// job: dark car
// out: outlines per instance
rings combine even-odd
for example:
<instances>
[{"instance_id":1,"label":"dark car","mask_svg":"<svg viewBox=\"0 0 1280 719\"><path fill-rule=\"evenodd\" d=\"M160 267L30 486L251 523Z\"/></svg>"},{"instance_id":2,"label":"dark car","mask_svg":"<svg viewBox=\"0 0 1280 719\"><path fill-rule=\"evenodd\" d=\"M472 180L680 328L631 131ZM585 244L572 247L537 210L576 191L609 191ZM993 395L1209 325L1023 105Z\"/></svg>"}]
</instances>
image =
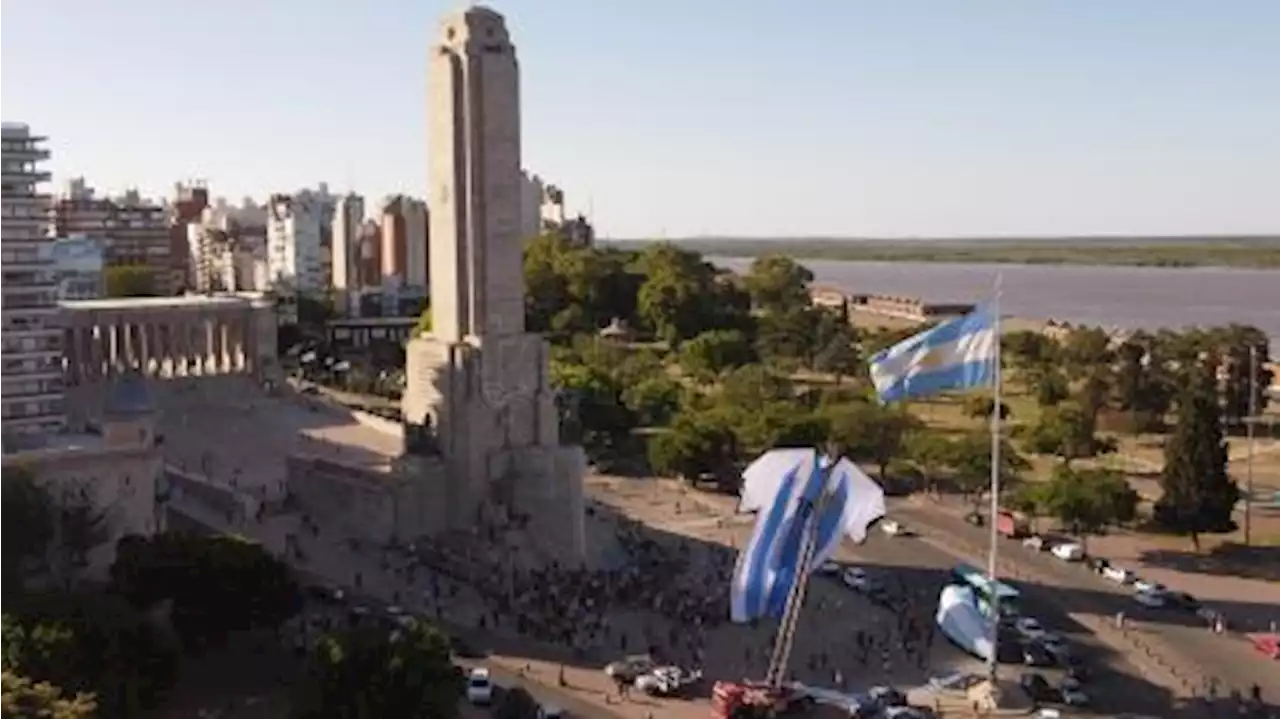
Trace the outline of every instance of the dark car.
<instances>
[{"instance_id":1,"label":"dark car","mask_svg":"<svg viewBox=\"0 0 1280 719\"><path fill-rule=\"evenodd\" d=\"M1110 564L1108 560L1104 558L1091 556L1086 559L1086 563L1089 568L1094 571L1100 573L1106 568L1110 566Z\"/></svg>"},{"instance_id":2,"label":"dark car","mask_svg":"<svg viewBox=\"0 0 1280 719\"><path fill-rule=\"evenodd\" d=\"M1024 652L1020 642L1010 639L1003 639L997 643L997 661L1002 664L1023 664L1025 660Z\"/></svg>"},{"instance_id":3,"label":"dark car","mask_svg":"<svg viewBox=\"0 0 1280 719\"><path fill-rule=\"evenodd\" d=\"M1058 662L1054 655L1042 644L1038 642L1026 642L1023 646L1023 663L1028 666L1037 667L1047 667L1056 665Z\"/></svg>"},{"instance_id":4,"label":"dark car","mask_svg":"<svg viewBox=\"0 0 1280 719\"><path fill-rule=\"evenodd\" d=\"M874 686L867 692L868 696L874 704L882 709L892 707L906 706L908 703L908 699L905 693L895 688L888 686Z\"/></svg>"},{"instance_id":5,"label":"dark car","mask_svg":"<svg viewBox=\"0 0 1280 719\"><path fill-rule=\"evenodd\" d=\"M1044 676L1038 673L1025 673L1020 676L1019 685L1029 698L1036 702L1056 701L1059 697L1059 693Z\"/></svg>"},{"instance_id":6,"label":"dark car","mask_svg":"<svg viewBox=\"0 0 1280 719\"><path fill-rule=\"evenodd\" d=\"M1202 606L1201 602L1192 595L1184 592L1169 591L1162 594L1167 605L1184 611L1193 612L1198 612Z\"/></svg>"}]
</instances>

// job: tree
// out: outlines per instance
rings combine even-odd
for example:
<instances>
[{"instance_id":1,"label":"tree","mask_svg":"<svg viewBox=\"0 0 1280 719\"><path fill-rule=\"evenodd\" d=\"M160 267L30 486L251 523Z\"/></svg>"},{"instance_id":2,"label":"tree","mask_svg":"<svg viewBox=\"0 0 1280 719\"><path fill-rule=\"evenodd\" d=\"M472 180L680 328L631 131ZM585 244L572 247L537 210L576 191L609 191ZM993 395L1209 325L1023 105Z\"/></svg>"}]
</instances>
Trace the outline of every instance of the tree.
<instances>
[{"instance_id":1,"label":"tree","mask_svg":"<svg viewBox=\"0 0 1280 719\"><path fill-rule=\"evenodd\" d=\"M423 309L418 317L414 332L414 336L420 336L430 334L433 330L433 316L429 302Z\"/></svg>"},{"instance_id":2,"label":"tree","mask_svg":"<svg viewBox=\"0 0 1280 719\"><path fill-rule=\"evenodd\" d=\"M992 435L985 431L976 431L964 435L955 440L951 461L951 466L958 489L975 503L990 486L992 466ZM1001 492L1010 491L1019 484L1022 472L1030 468L1030 463L1005 440L1001 440L1000 453L1000 472Z\"/></svg>"},{"instance_id":3,"label":"tree","mask_svg":"<svg viewBox=\"0 0 1280 719\"><path fill-rule=\"evenodd\" d=\"M682 412L676 416L668 430L654 435L649 440L648 455L651 468L660 475L676 476L695 482L705 475L712 475L726 489L737 489L724 484L736 479L737 473L733 470L736 457L737 440L723 414L705 410Z\"/></svg>"},{"instance_id":4,"label":"tree","mask_svg":"<svg viewBox=\"0 0 1280 719\"><path fill-rule=\"evenodd\" d=\"M1054 406L1067 399L1070 395L1070 384L1064 372L1057 367L1050 366L1033 371L1028 374L1026 380L1035 397L1038 407L1049 407Z\"/></svg>"},{"instance_id":5,"label":"tree","mask_svg":"<svg viewBox=\"0 0 1280 719\"><path fill-rule=\"evenodd\" d=\"M1056 468L1050 482L1044 486L1040 499L1046 512L1054 517L1087 547L1087 536L1101 533L1109 526L1130 522L1135 518L1139 496L1122 475L1112 470L1099 468L1079 470L1064 465Z\"/></svg>"},{"instance_id":6,"label":"tree","mask_svg":"<svg viewBox=\"0 0 1280 719\"><path fill-rule=\"evenodd\" d=\"M1214 337L1218 345L1225 375L1223 386L1223 412L1225 420L1231 425L1240 425L1249 415L1252 391L1253 401L1259 415L1266 407L1270 397L1269 390L1274 376L1269 367L1269 340L1265 333L1255 327L1231 325L1215 332ZM1256 369L1256 375L1251 378L1250 373ZM1251 363L1251 351L1254 356Z\"/></svg>"},{"instance_id":7,"label":"tree","mask_svg":"<svg viewBox=\"0 0 1280 719\"><path fill-rule=\"evenodd\" d=\"M3 514L3 573L15 581L5 589L20 589L25 576L43 564L55 533L53 501L48 492L38 484L30 471L25 468L5 469L0 491L0 507Z\"/></svg>"},{"instance_id":8,"label":"tree","mask_svg":"<svg viewBox=\"0 0 1280 719\"><path fill-rule=\"evenodd\" d=\"M962 403L964 413L971 418L978 419L988 419L992 416L994 408L994 399L992 395L984 393L972 393L965 396ZM1007 419L1012 415L1007 403L1001 402L1000 408L1001 412L1000 419Z\"/></svg>"},{"instance_id":9,"label":"tree","mask_svg":"<svg viewBox=\"0 0 1280 719\"><path fill-rule=\"evenodd\" d=\"M639 426L655 426L667 424L679 408L682 392L681 384L664 373L651 376L626 386L622 393L622 401L629 410L634 413Z\"/></svg>"},{"instance_id":10,"label":"tree","mask_svg":"<svg viewBox=\"0 0 1280 719\"><path fill-rule=\"evenodd\" d=\"M1037 373L1045 368L1054 366L1059 360L1062 348L1057 341L1043 332L1028 330L1020 330L1004 334L1001 340L1002 353L1006 356L1015 371L1022 375L1025 382L1028 375Z\"/></svg>"},{"instance_id":11,"label":"tree","mask_svg":"<svg viewBox=\"0 0 1280 719\"><path fill-rule=\"evenodd\" d=\"M220 641L235 630L274 629L298 610L299 588L288 566L255 543L236 536L207 536L179 533L163 533L147 537L133 535L122 538L117 545L117 558L111 569L112 587L137 606L145 608L165 599L172 600L172 620L176 631L190 647Z\"/></svg>"},{"instance_id":12,"label":"tree","mask_svg":"<svg viewBox=\"0 0 1280 719\"><path fill-rule=\"evenodd\" d=\"M637 295L637 314L654 332L656 336L674 346L716 325L715 321L721 310L716 301L718 276L715 269L697 253L684 250L671 243L664 242L648 246L638 255L630 267L644 277Z\"/></svg>"},{"instance_id":13,"label":"tree","mask_svg":"<svg viewBox=\"0 0 1280 719\"><path fill-rule=\"evenodd\" d=\"M64 481L52 492L54 503L55 545L55 574L69 582L73 573L88 566L88 553L109 539L110 533L108 512L95 506L90 496L90 487L83 481Z\"/></svg>"},{"instance_id":14,"label":"tree","mask_svg":"<svg viewBox=\"0 0 1280 719\"><path fill-rule=\"evenodd\" d=\"M839 316L825 311L823 315L832 315L831 328L825 332L820 332L813 359L813 370L834 375L836 384L840 384L843 377L861 375L866 371L866 365L858 348L858 337L856 331L846 320L842 321Z\"/></svg>"},{"instance_id":15,"label":"tree","mask_svg":"<svg viewBox=\"0 0 1280 719\"><path fill-rule=\"evenodd\" d=\"M1189 536L1198 553L1200 533L1232 532L1236 527L1231 515L1240 495L1239 489L1227 474L1227 451L1224 441L1213 363L1204 363L1191 377L1179 398L1174 431L1165 441L1164 464L1161 477L1162 495L1155 505L1154 518L1157 524L1170 531Z\"/></svg>"},{"instance_id":16,"label":"tree","mask_svg":"<svg viewBox=\"0 0 1280 719\"><path fill-rule=\"evenodd\" d=\"M35 682L24 676L5 670L0 675L0 715L6 719L93 719L97 710L97 704L93 694L75 693L68 698L60 688L47 682Z\"/></svg>"},{"instance_id":17,"label":"tree","mask_svg":"<svg viewBox=\"0 0 1280 719\"><path fill-rule=\"evenodd\" d=\"M1028 448L1035 453L1056 455L1068 465L1075 459L1094 456L1100 453L1114 451L1115 442L1096 436L1094 420L1076 404L1065 404L1055 407L1046 408L1041 414L1036 424L1029 429L1026 437Z\"/></svg>"},{"instance_id":18,"label":"tree","mask_svg":"<svg viewBox=\"0 0 1280 719\"><path fill-rule=\"evenodd\" d=\"M1044 483L1028 482L1018 484L1010 491L1006 493L1002 503L1005 508L1030 518L1033 528L1039 517L1047 513L1048 499L1047 501L1048 485Z\"/></svg>"},{"instance_id":19,"label":"tree","mask_svg":"<svg viewBox=\"0 0 1280 719\"><path fill-rule=\"evenodd\" d=\"M681 368L692 377L707 380L715 377L725 370L749 364L756 361L755 352L748 339L740 330L710 330L700 334L686 342L680 347L679 354Z\"/></svg>"},{"instance_id":20,"label":"tree","mask_svg":"<svg viewBox=\"0 0 1280 719\"><path fill-rule=\"evenodd\" d=\"M842 453L854 460L875 462L882 481L886 479L887 469L891 462L902 455L907 436L922 426L918 418L899 407L867 402L832 408L829 412L831 439L842 449Z\"/></svg>"},{"instance_id":21,"label":"tree","mask_svg":"<svg viewBox=\"0 0 1280 719\"><path fill-rule=\"evenodd\" d=\"M808 306L798 306L788 309L780 309L764 314L757 319L756 346L761 357L769 363L786 371L793 370L802 366L812 366L822 319L822 311Z\"/></svg>"},{"instance_id":22,"label":"tree","mask_svg":"<svg viewBox=\"0 0 1280 719\"><path fill-rule=\"evenodd\" d=\"M1061 357L1063 364L1070 375L1078 379L1082 379L1096 373L1105 372L1109 369L1113 354L1111 350L1111 337L1104 329L1096 327L1078 327L1070 330L1063 339Z\"/></svg>"},{"instance_id":23,"label":"tree","mask_svg":"<svg viewBox=\"0 0 1280 719\"><path fill-rule=\"evenodd\" d=\"M458 705L465 683L460 669L452 664L448 639L431 625L418 621L389 633L382 627L358 627L323 637L310 651L305 675L296 687L292 715L298 719L365 719L369 717L404 717L408 719L450 719L458 715Z\"/></svg>"},{"instance_id":24,"label":"tree","mask_svg":"<svg viewBox=\"0 0 1280 719\"><path fill-rule=\"evenodd\" d=\"M1159 429L1170 407L1173 388L1165 367L1155 358L1155 339L1145 332L1136 332L1124 340L1116 349L1116 360L1112 380L1112 400L1118 409L1130 415L1132 431L1137 432Z\"/></svg>"},{"instance_id":25,"label":"tree","mask_svg":"<svg viewBox=\"0 0 1280 719\"><path fill-rule=\"evenodd\" d=\"M809 306L811 302L809 286L813 279L813 273L786 255L774 254L759 257L754 260L743 279L744 284L756 308L765 312L783 312Z\"/></svg>"},{"instance_id":26,"label":"tree","mask_svg":"<svg viewBox=\"0 0 1280 719\"><path fill-rule=\"evenodd\" d=\"M138 264L134 265L120 265L103 268L104 294L108 297L116 298L137 297L153 297L158 296L155 279L155 275L152 269L146 265Z\"/></svg>"},{"instance_id":27,"label":"tree","mask_svg":"<svg viewBox=\"0 0 1280 719\"><path fill-rule=\"evenodd\" d=\"M179 655L175 646L154 627L150 619L117 597L108 594L83 592L49 592L24 595L6 602L3 623L3 657L5 668L37 682L49 682L66 692L93 694L103 717L137 717L160 702L176 680Z\"/></svg>"},{"instance_id":28,"label":"tree","mask_svg":"<svg viewBox=\"0 0 1280 719\"><path fill-rule=\"evenodd\" d=\"M927 491L936 491L938 479L951 465L955 452L954 443L945 436L934 432L918 431L911 434L907 437L906 454L919 473Z\"/></svg>"}]
</instances>

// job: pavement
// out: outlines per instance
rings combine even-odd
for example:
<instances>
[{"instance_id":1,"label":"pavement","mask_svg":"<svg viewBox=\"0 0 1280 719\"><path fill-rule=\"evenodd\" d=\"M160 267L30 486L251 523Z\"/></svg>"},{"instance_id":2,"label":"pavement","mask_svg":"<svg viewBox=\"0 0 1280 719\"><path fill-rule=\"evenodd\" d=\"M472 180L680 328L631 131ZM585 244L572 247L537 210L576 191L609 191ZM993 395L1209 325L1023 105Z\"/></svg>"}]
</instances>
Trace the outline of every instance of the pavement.
<instances>
[{"instance_id":1,"label":"pavement","mask_svg":"<svg viewBox=\"0 0 1280 719\"><path fill-rule=\"evenodd\" d=\"M1106 580L1080 565L1060 562L1047 553L1028 550L1016 542L1003 540L998 549L1002 567L1032 596L1040 592L1067 611L1105 619L1123 611L1131 628L1123 634L1105 626L1098 631L1105 641L1148 665L1154 674L1165 674L1163 682L1182 696L1201 693L1215 678L1222 696L1235 689L1247 695L1250 687L1256 683L1271 702L1280 701L1280 675L1274 662L1265 661L1241 636L1231 633L1220 635L1210 632L1204 620L1170 611L1145 609L1132 600L1132 590ZM984 561L989 531L968 524L954 507L931 506L931 499L895 503L890 514L923 531L923 540L955 556L977 564ZM1228 605L1208 603L1230 616L1260 611L1277 612L1277 604L1251 606L1246 602ZM1202 596L1196 587L1168 581L1168 586ZM1250 600L1257 594L1252 592L1240 598ZM1259 593L1275 588L1259 587Z\"/></svg>"}]
</instances>

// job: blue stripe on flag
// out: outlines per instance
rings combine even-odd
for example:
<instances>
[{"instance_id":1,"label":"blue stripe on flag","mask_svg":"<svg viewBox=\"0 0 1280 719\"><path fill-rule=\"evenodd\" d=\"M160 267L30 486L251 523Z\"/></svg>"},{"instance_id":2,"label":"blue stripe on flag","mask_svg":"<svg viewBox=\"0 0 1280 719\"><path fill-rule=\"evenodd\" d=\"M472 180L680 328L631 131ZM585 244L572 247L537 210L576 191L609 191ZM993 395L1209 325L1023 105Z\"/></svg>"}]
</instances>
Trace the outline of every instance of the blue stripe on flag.
<instances>
[{"instance_id":1,"label":"blue stripe on flag","mask_svg":"<svg viewBox=\"0 0 1280 719\"><path fill-rule=\"evenodd\" d=\"M754 549L754 555L748 558L747 573L744 578L745 590L745 606L752 615L756 615L766 588L765 584L768 566L778 535L783 528L789 509L789 501L792 495L797 478L799 466L795 466L785 475L780 484L774 501L760 530L759 540Z\"/></svg>"},{"instance_id":2,"label":"blue stripe on flag","mask_svg":"<svg viewBox=\"0 0 1280 719\"><path fill-rule=\"evenodd\" d=\"M970 314L950 320L902 341L898 344L880 351L871 357L869 362L874 364L895 349L901 352L912 352L924 345L935 346L953 343L966 336L991 328L994 324L994 316L988 307L982 305Z\"/></svg>"},{"instance_id":3,"label":"blue stripe on flag","mask_svg":"<svg viewBox=\"0 0 1280 719\"><path fill-rule=\"evenodd\" d=\"M820 550L830 545L843 530L844 513L849 499L850 483L845 476L834 477L837 482L836 489L825 505L819 522L817 546ZM816 565L809 570L817 569Z\"/></svg>"},{"instance_id":4,"label":"blue stripe on flag","mask_svg":"<svg viewBox=\"0 0 1280 719\"><path fill-rule=\"evenodd\" d=\"M899 379L880 394L881 402L892 402L912 396L935 394L952 388L975 386L992 383L994 378L994 368L991 360L983 360L947 366Z\"/></svg>"},{"instance_id":5,"label":"blue stripe on flag","mask_svg":"<svg viewBox=\"0 0 1280 719\"><path fill-rule=\"evenodd\" d=\"M785 540L778 553L776 561L776 573L766 609L770 616L780 616L785 608L786 600L797 577L805 531L806 520L810 513L797 511L791 517ZM803 500L811 505L821 496L826 473L819 458L814 462L811 474L803 489Z\"/></svg>"}]
</instances>

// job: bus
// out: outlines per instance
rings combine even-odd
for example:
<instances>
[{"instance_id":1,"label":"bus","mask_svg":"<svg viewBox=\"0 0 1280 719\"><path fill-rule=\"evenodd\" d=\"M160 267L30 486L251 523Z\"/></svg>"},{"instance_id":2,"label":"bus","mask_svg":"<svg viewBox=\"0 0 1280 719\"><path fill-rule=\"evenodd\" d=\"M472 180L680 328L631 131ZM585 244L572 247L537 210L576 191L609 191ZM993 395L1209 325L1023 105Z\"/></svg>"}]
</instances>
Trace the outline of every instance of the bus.
<instances>
[{"instance_id":1,"label":"bus","mask_svg":"<svg viewBox=\"0 0 1280 719\"><path fill-rule=\"evenodd\" d=\"M951 571L952 583L971 589L978 601L979 609L986 615L991 616L992 595L994 595L995 603L1001 616L1017 615L1020 597L1020 591L1000 581L991 582L986 573L970 565L960 564Z\"/></svg>"}]
</instances>

